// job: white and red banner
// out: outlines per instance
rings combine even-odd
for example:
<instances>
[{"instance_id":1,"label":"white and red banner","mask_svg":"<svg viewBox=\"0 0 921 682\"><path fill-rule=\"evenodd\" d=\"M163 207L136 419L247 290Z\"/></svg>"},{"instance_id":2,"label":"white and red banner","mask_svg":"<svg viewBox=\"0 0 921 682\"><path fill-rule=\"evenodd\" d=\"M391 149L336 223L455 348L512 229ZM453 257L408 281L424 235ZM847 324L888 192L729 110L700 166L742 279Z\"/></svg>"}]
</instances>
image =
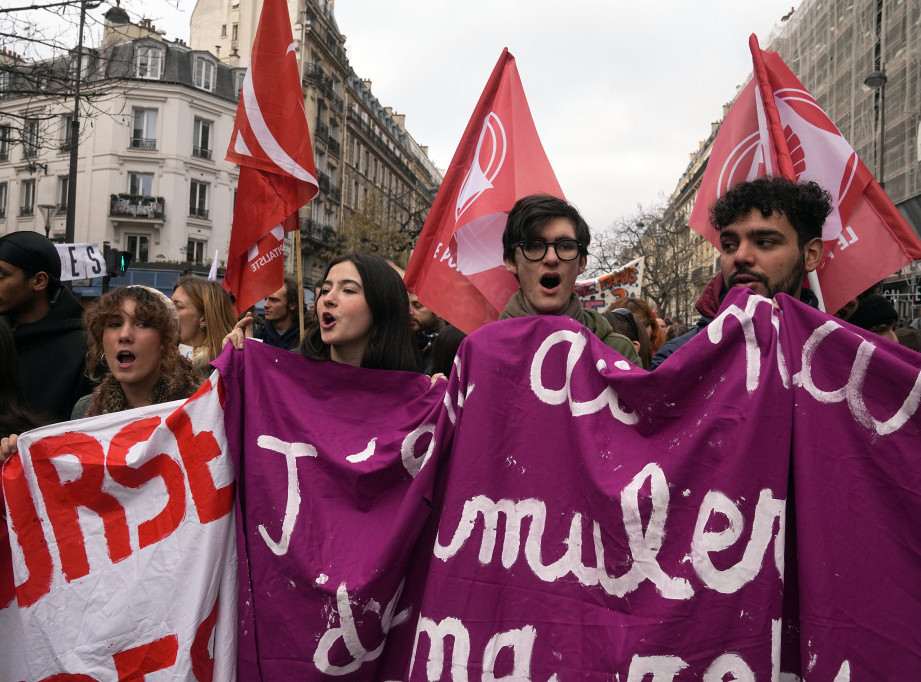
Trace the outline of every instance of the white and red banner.
<instances>
[{"instance_id":1,"label":"white and red banner","mask_svg":"<svg viewBox=\"0 0 921 682\"><path fill-rule=\"evenodd\" d=\"M827 311L835 312L858 294L921 256L921 242L849 144L815 100L775 52L761 51L754 35L749 40L754 62L753 78L739 95L723 122L717 135L689 224L719 249L718 234L709 223L709 210L715 200L738 182L762 176L782 176L798 181L814 180L831 194L835 206L823 229L826 256L817 273Z\"/></svg>"},{"instance_id":2,"label":"white and red banner","mask_svg":"<svg viewBox=\"0 0 921 682\"><path fill-rule=\"evenodd\" d=\"M236 679L236 555L233 531L233 468L229 459L218 393L208 381L192 399L44 427L23 435L18 442L20 454L3 465L2 478L8 524L2 525L0 548L0 681L79 682L137 680L231 681Z\"/></svg>"},{"instance_id":3,"label":"white and red banner","mask_svg":"<svg viewBox=\"0 0 921 682\"><path fill-rule=\"evenodd\" d=\"M407 269L405 280L408 288L429 308L467 334L497 318L519 285L503 264L502 236L508 212L519 198L536 193L550 194L562 198L563 194L538 137L513 56L505 48L491 75L463 135L433 204Z\"/></svg>"},{"instance_id":4,"label":"white and red banner","mask_svg":"<svg viewBox=\"0 0 921 682\"><path fill-rule=\"evenodd\" d=\"M604 312L616 299L623 297L641 297L644 267L644 257L640 257L612 271L593 279L577 280L575 284L575 292L579 297L583 308Z\"/></svg>"},{"instance_id":5,"label":"white and red banner","mask_svg":"<svg viewBox=\"0 0 921 682\"><path fill-rule=\"evenodd\" d=\"M236 313L240 314L256 302L282 286L284 274L283 247L284 232L298 230L298 210L318 193L318 183L286 0L265 0L252 51L251 64L244 79L234 127L226 159L240 165L240 170L226 274L222 284L236 296Z\"/></svg>"}]
</instances>

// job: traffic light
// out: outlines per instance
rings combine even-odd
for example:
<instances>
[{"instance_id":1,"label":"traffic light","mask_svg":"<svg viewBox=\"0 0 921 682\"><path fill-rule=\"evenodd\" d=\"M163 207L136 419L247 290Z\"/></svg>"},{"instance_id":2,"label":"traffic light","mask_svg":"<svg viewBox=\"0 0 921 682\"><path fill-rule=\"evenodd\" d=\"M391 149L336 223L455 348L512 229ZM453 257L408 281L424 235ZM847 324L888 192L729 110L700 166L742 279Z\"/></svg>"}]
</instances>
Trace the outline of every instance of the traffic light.
<instances>
[{"instance_id":1,"label":"traffic light","mask_svg":"<svg viewBox=\"0 0 921 682\"><path fill-rule=\"evenodd\" d=\"M109 276L116 276L123 275L130 266L133 256L131 252L114 249L104 244L104 258L106 265L106 271Z\"/></svg>"}]
</instances>

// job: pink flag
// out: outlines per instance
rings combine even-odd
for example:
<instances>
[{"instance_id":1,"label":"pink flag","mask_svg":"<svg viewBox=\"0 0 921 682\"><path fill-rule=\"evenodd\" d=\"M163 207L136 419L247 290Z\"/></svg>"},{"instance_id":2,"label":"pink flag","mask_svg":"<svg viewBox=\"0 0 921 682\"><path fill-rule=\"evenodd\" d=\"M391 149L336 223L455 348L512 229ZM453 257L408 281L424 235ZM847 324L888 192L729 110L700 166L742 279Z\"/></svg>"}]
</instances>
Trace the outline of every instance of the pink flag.
<instances>
[{"instance_id":1,"label":"pink flag","mask_svg":"<svg viewBox=\"0 0 921 682\"><path fill-rule=\"evenodd\" d=\"M823 229L826 256L817 273L828 312L835 312L859 293L921 256L921 242L830 119L775 52L761 51L753 34L749 40L754 62L754 76L739 96L725 119L715 140L698 198L689 221L691 226L718 247L718 234L708 222L709 208L717 198L738 182L768 175L786 177L798 181L815 181L831 194L835 206Z\"/></svg>"},{"instance_id":2,"label":"pink flag","mask_svg":"<svg viewBox=\"0 0 921 682\"><path fill-rule=\"evenodd\" d=\"M505 48L478 102L447 172L416 246L405 277L407 286L428 307L466 333L496 319L518 286L517 281L503 266L501 239L508 212L519 198L536 193L543 193L564 197L541 144L530 112L513 56Z\"/></svg>"},{"instance_id":3,"label":"pink flag","mask_svg":"<svg viewBox=\"0 0 921 682\"><path fill-rule=\"evenodd\" d=\"M298 230L297 211L318 193L318 184L287 7L285 0L265 0L253 47L251 65L245 76L233 132L226 159L241 165L224 287L236 295L236 310L238 314L283 285L283 232Z\"/></svg>"}]
</instances>

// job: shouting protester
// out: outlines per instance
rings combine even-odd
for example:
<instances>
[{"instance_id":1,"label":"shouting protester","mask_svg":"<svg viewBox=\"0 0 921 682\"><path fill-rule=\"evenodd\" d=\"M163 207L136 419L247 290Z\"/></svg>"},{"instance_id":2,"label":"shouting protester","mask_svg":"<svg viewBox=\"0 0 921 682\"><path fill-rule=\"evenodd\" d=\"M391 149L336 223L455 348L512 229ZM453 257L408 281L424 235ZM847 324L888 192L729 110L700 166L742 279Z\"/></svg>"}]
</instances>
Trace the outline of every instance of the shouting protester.
<instances>
[{"instance_id":1,"label":"shouting protester","mask_svg":"<svg viewBox=\"0 0 921 682\"><path fill-rule=\"evenodd\" d=\"M384 259L369 254L353 253L341 256L330 263L323 278L316 305L318 324L300 345L300 353L306 357L318 360L329 360L358 367L410 371L415 371L417 366L410 329L409 310L407 292L400 276ZM225 337L236 349L243 350L245 336L250 330L252 318L246 317L239 321L232 332Z\"/></svg>"},{"instance_id":2,"label":"shouting protester","mask_svg":"<svg viewBox=\"0 0 921 682\"><path fill-rule=\"evenodd\" d=\"M511 298L500 316L499 320L534 315L563 315L573 318L585 326L606 345L615 350L637 366L641 364L633 345L629 339L613 331L609 323L600 313L582 308L580 301L574 290L576 278L586 269L590 233L588 226L576 209L566 201L549 195L531 195L518 200L510 211L503 234L503 256L506 267L518 280L520 288Z\"/></svg>"},{"instance_id":3,"label":"shouting protester","mask_svg":"<svg viewBox=\"0 0 921 682\"><path fill-rule=\"evenodd\" d=\"M198 376L190 361L180 355L178 346L179 330L179 316L170 299L157 290L145 286L134 285L116 289L102 296L86 309L84 320L91 342L89 358L102 357L110 371L93 393L80 399L73 409L73 419L92 416L191 397L199 385Z\"/></svg>"}]
</instances>

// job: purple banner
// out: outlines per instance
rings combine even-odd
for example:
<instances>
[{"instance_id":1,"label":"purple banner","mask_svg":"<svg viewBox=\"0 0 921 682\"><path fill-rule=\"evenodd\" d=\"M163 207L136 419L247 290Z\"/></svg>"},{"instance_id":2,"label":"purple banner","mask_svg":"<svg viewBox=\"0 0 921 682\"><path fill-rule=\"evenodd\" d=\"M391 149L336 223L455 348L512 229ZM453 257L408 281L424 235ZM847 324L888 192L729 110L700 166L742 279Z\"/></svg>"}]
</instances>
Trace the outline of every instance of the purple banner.
<instances>
[{"instance_id":1,"label":"purple banner","mask_svg":"<svg viewBox=\"0 0 921 682\"><path fill-rule=\"evenodd\" d=\"M921 356L883 340L866 341L854 328L782 296L778 312L766 299L733 290L716 320L652 375L631 365L569 318L524 318L487 325L465 340L449 382L430 388L428 377L313 362L254 343L219 359L226 395L226 431L238 473L238 545L240 552L239 679L462 680L768 680L786 673L815 680L910 679L921 673L921 608L919 424Z\"/></svg>"}]
</instances>

